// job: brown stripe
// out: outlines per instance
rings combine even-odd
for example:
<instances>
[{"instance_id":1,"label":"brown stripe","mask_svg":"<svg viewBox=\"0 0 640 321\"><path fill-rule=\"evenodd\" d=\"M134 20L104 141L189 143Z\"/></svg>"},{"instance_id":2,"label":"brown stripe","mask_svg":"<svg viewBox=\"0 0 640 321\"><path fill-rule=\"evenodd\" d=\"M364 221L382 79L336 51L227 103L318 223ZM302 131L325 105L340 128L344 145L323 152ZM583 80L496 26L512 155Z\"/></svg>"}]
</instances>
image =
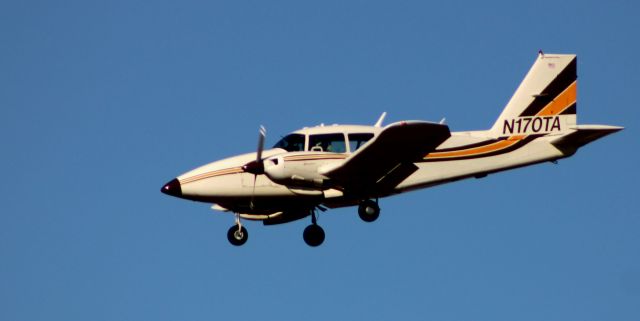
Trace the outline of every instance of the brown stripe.
<instances>
[{"instance_id":1,"label":"brown stripe","mask_svg":"<svg viewBox=\"0 0 640 321\"><path fill-rule=\"evenodd\" d=\"M182 184L186 184L194 182L200 180L208 178L226 175L240 173L245 172L239 167L233 167L235 168L230 168L226 169L207 172L203 173L180 180L181 185Z\"/></svg>"},{"instance_id":2,"label":"brown stripe","mask_svg":"<svg viewBox=\"0 0 640 321\"><path fill-rule=\"evenodd\" d=\"M336 159L340 160L344 159L349 156L347 155L337 155L334 154L330 155L300 155L284 157L285 161L295 161L314 160L325 160Z\"/></svg>"}]
</instances>

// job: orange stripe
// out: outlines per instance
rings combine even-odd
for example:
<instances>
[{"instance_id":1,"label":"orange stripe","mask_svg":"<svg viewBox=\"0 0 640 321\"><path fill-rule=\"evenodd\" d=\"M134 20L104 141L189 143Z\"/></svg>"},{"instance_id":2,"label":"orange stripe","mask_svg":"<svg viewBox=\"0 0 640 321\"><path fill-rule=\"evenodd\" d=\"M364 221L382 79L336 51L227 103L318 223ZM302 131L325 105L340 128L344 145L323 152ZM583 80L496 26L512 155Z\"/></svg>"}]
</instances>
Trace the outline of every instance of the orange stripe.
<instances>
[{"instance_id":1,"label":"orange stripe","mask_svg":"<svg viewBox=\"0 0 640 321\"><path fill-rule=\"evenodd\" d=\"M484 146L463 150L458 151L444 152L438 152L430 153L425 157L430 159L437 158L444 158L465 156L469 156L488 153L507 148L513 145L526 136L513 136L508 139Z\"/></svg>"},{"instance_id":2,"label":"orange stripe","mask_svg":"<svg viewBox=\"0 0 640 321\"><path fill-rule=\"evenodd\" d=\"M558 115L576 102L577 94L577 81L575 81L569 86L553 100L539 112L536 116L551 116Z\"/></svg>"}]
</instances>

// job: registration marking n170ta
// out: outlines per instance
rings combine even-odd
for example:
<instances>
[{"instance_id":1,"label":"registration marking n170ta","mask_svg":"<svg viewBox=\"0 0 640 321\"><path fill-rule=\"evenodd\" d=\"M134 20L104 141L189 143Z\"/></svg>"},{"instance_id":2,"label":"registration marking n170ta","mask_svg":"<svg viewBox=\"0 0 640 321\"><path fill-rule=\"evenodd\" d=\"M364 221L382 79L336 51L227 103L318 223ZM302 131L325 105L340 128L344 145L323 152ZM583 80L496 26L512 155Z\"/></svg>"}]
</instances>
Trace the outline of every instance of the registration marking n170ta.
<instances>
[{"instance_id":1,"label":"registration marking n170ta","mask_svg":"<svg viewBox=\"0 0 640 321\"><path fill-rule=\"evenodd\" d=\"M534 117L522 117L515 119L505 119L503 125L503 134L515 134L538 133L546 133L556 131L561 131L560 119L559 116L536 116Z\"/></svg>"}]
</instances>

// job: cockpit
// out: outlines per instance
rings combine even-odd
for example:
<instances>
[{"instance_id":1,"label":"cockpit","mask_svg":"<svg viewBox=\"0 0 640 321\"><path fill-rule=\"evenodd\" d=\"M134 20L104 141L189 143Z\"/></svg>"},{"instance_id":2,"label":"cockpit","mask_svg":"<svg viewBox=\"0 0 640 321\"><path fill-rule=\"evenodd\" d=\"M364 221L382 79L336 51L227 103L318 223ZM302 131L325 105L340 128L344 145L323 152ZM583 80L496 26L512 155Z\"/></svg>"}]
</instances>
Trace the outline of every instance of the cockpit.
<instances>
[{"instance_id":1,"label":"cockpit","mask_svg":"<svg viewBox=\"0 0 640 321\"><path fill-rule=\"evenodd\" d=\"M353 153L365 144L369 140L374 137L374 133L333 133L311 134L292 133L284 137L273 146L273 148L280 148L290 152L305 151L320 152L343 153Z\"/></svg>"}]
</instances>

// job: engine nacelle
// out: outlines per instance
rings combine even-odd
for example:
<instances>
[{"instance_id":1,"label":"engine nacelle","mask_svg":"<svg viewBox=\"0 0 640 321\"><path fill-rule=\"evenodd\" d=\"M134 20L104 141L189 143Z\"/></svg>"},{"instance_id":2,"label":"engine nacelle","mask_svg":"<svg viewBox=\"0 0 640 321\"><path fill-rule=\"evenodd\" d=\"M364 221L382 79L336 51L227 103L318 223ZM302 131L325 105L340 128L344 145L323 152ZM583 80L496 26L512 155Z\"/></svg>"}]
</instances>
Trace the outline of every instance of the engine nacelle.
<instances>
[{"instance_id":1,"label":"engine nacelle","mask_svg":"<svg viewBox=\"0 0 640 321\"><path fill-rule=\"evenodd\" d=\"M264 172L267 177L276 183L292 187L297 187L316 188L321 189L325 188L327 177L324 176L318 173L317 166L311 166L302 162L296 161L285 161L282 156L275 156L264 160Z\"/></svg>"}]
</instances>

